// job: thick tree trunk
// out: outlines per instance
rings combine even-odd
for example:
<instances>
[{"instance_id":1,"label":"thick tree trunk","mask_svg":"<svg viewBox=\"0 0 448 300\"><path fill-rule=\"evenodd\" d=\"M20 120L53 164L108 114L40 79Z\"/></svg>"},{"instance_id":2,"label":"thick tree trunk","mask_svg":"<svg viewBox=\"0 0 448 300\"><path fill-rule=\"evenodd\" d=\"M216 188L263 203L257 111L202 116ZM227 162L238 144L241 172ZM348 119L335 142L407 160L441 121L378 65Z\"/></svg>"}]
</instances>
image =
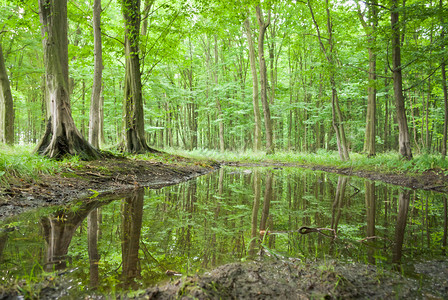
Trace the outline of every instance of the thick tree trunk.
<instances>
[{"instance_id":1,"label":"thick tree trunk","mask_svg":"<svg viewBox=\"0 0 448 300\"><path fill-rule=\"evenodd\" d=\"M401 55L400 39L399 20L399 14L397 10L397 0L393 0L392 3L391 16L392 38L393 79L394 81L394 94L396 105L397 119L399 131L399 152L402 157L408 160L412 158L412 154L407 120L405 108L404 97L402 89L402 78Z\"/></svg>"},{"instance_id":2,"label":"thick tree trunk","mask_svg":"<svg viewBox=\"0 0 448 300\"><path fill-rule=\"evenodd\" d=\"M132 153L157 152L150 148L146 142L144 127L144 117L142 93L139 52L140 9L140 0L122 0L122 8L125 25L125 75L124 98L124 129L125 151Z\"/></svg>"},{"instance_id":3,"label":"thick tree trunk","mask_svg":"<svg viewBox=\"0 0 448 300\"><path fill-rule=\"evenodd\" d=\"M270 23L270 10L269 13L268 21L264 23L264 19L260 4L256 8L256 13L259 27L258 46L258 51L260 74L260 88L261 101L263 109L264 120L266 135L266 154L273 154L274 152L273 134L270 107L267 97L267 74L266 63L264 53L264 39L266 30Z\"/></svg>"},{"instance_id":4,"label":"thick tree trunk","mask_svg":"<svg viewBox=\"0 0 448 300\"><path fill-rule=\"evenodd\" d=\"M248 42L249 50L249 56L252 76L253 82L253 106L255 127L254 130L254 151L256 152L261 149L261 119L258 99L259 95L258 82L258 77L256 68L255 49L253 41L252 36L250 25L250 20L248 16L244 22Z\"/></svg>"},{"instance_id":5,"label":"thick tree trunk","mask_svg":"<svg viewBox=\"0 0 448 300\"><path fill-rule=\"evenodd\" d=\"M46 83L48 108L51 116L48 123L46 133L35 150L40 154L59 159L67 155L77 155L81 158L86 160L99 158L101 154L85 140L75 125L71 113L69 94L68 67L67 10L67 0L39 0L39 12L42 29Z\"/></svg>"},{"instance_id":6,"label":"thick tree trunk","mask_svg":"<svg viewBox=\"0 0 448 300\"><path fill-rule=\"evenodd\" d=\"M122 201L122 273L124 286L127 287L132 286L134 279L140 276L139 259L139 253L140 237L141 233L143 212L144 190L140 189L133 194Z\"/></svg>"},{"instance_id":7,"label":"thick tree trunk","mask_svg":"<svg viewBox=\"0 0 448 300\"><path fill-rule=\"evenodd\" d=\"M102 68L103 70L102 53L101 28L100 29L101 21L101 0L94 0L93 13L93 20L94 42L94 73L92 93L90 106L89 127L89 141L94 147L99 148L100 136L100 121L101 115L100 113L102 81Z\"/></svg>"},{"instance_id":8,"label":"thick tree trunk","mask_svg":"<svg viewBox=\"0 0 448 300\"><path fill-rule=\"evenodd\" d=\"M8 77L4 58L1 43L0 45L0 143L5 143L11 145L14 143L14 115L13 100L11 91L10 84Z\"/></svg>"}]
</instances>

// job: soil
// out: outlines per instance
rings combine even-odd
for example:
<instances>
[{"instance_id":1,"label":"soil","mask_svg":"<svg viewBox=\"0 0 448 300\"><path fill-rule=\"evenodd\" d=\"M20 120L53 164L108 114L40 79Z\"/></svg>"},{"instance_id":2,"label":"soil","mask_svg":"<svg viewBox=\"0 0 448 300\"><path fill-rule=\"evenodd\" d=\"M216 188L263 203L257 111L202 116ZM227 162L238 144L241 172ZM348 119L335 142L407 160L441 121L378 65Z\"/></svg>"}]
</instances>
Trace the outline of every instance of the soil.
<instances>
[{"instance_id":1,"label":"soil","mask_svg":"<svg viewBox=\"0 0 448 300\"><path fill-rule=\"evenodd\" d=\"M433 169L420 173L414 173L410 172L398 174L392 173L382 173L371 171L359 170L355 170L351 168L340 168L324 166L313 166L288 163L259 163L255 164L251 163L229 162L227 163L222 163L225 165L239 167L269 166L282 167L297 167L321 171L339 174L349 176L355 176L368 179L374 181L381 181L386 183L405 187L415 189L429 190L442 193L448 193L448 174L445 174L441 169Z\"/></svg>"},{"instance_id":2,"label":"soil","mask_svg":"<svg viewBox=\"0 0 448 300\"><path fill-rule=\"evenodd\" d=\"M42 174L38 180L28 182L19 178L10 183L10 187L0 190L0 220L23 212L30 209L52 205L60 205L85 198L98 195L105 196L109 194L121 194L127 190L142 187L158 188L179 183L207 173L219 167L217 162L200 162L177 156L169 156L169 164L165 163L124 158L112 158L80 163L72 166L68 165L62 172L52 175Z\"/></svg>"},{"instance_id":3,"label":"soil","mask_svg":"<svg viewBox=\"0 0 448 300\"><path fill-rule=\"evenodd\" d=\"M422 277L415 279L403 277L399 272L379 269L375 266L356 263L343 263L332 260L304 262L297 259L271 258L258 257L259 260L226 264L201 275L190 276L174 279L159 286L152 287L129 294L111 296L92 293L88 296L79 294L75 297L69 293L72 283L63 280L55 280L41 283L39 299L75 299L79 298L90 299L156 299L160 300L171 299L205 299L296 299L300 300L313 299L448 299L448 262L444 261L427 262L421 269ZM3 298L0 292L0 299L16 299L11 295L7 295ZM431 284L426 284L426 280L430 280Z\"/></svg>"},{"instance_id":4,"label":"soil","mask_svg":"<svg viewBox=\"0 0 448 300\"><path fill-rule=\"evenodd\" d=\"M430 284L426 290L422 283L422 279L412 279L403 277L396 272L377 270L375 266L331 261L319 262L304 262L285 259L264 259L242 263L227 264L202 275L172 280L164 285L147 288L132 299L278 299L385 299L398 298L427 299L448 299L448 261L421 264L421 274L440 274L438 278L431 278L431 282L437 281L437 285ZM0 220L32 208L64 204L71 201L97 195L120 194L136 187L147 187L156 188L178 183L209 172L223 165L248 167L253 166L273 166L277 167L290 166L307 168L340 174L357 176L411 188L431 190L439 192L448 192L448 177L441 172L433 170L420 174L389 174L316 166L312 167L292 164L259 164L199 162L179 157L170 157L169 163L116 158L87 162L67 167L60 173L53 175L42 175L39 181L27 182L19 179L0 193ZM50 283L42 282L39 297L43 299L52 299L67 298L68 287L63 278ZM19 299L15 293L0 292L0 299ZM103 295L90 295L84 299L103 299L110 298ZM121 299L129 299L128 296L120 296Z\"/></svg>"},{"instance_id":5,"label":"soil","mask_svg":"<svg viewBox=\"0 0 448 300\"><path fill-rule=\"evenodd\" d=\"M328 261L323 264L314 262L310 263L305 263L288 260L275 260L271 261L255 261L244 263L234 263L221 266L201 276L189 277L157 287L152 288L135 298L144 299L392 299L397 298L402 299L406 297L416 298L420 296L416 282L386 271L379 273L374 266L355 264L343 264L333 261Z\"/></svg>"}]
</instances>

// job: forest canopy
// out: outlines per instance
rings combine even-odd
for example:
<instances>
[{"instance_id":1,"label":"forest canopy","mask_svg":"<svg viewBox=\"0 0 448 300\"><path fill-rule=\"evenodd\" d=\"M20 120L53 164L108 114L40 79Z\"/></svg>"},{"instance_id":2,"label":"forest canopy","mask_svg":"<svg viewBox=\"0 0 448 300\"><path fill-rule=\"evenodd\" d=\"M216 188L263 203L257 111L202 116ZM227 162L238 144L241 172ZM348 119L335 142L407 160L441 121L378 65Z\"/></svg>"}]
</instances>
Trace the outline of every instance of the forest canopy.
<instances>
[{"instance_id":1,"label":"forest canopy","mask_svg":"<svg viewBox=\"0 0 448 300\"><path fill-rule=\"evenodd\" d=\"M317 0L297 1L168 1L162 0L78 1L67 1L67 103L76 128L83 140L95 148L117 147L128 152L141 152L167 148L265 151L269 153L286 150L310 152L320 149L338 150L341 160L348 160L350 152L363 152L370 156L378 152L395 150L408 160L415 153L439 153L446 156L448 114L445 66L447 58L446 39L447 4L445 0L415 1L378 0L366 1ZM54 1L3 0L0 9L0 142L11 144L41 144L53 112L49 104L48 57L43 46L49 37L42 24L42 7L50 7Z\"/></svg>"}]
</instances>

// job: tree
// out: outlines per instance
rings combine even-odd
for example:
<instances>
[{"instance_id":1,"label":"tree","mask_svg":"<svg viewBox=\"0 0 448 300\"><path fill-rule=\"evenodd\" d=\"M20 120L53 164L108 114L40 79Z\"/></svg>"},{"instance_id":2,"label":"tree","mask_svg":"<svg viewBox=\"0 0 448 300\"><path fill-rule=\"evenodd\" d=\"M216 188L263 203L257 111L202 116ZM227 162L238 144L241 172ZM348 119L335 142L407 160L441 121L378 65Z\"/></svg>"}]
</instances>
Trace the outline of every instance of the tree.
<instances>
[{"instance_id":1,"label":"tree","mask_svg":"<svg viewBox=\"0 0 448 300\"><path fill-rule=\"evenodd\" d=\"M218 111L219 127L219 135L220 147L220 151L224 152L225 150L224 134L224 130L223 113L220 99L216 95L215 103L216 101L216 107ZM214 73L214 80L216 87L218 84L218 65L219 61L218 50L218 44L217 37L218 36L214 35L214 48L215 64Z\"/></svg>"},{"instance_id":2,"label":"tree","mask_svg":"<svg viewBox=\"0 0 448 300\"><path fill-rule=\"evenodd\" d=\"M79 155L83 160L96 159L100 157L100 152L87 142L76 127L71 114L68 73L68 46L67 29L68 25L67 20L67 0L39 0L39 13L42 29L44 56L45 74L47 106L50 113L50 117L48 121L46 131L36 149L39 154L48 156L52 158L60 159L66 155Z\"/></svg>"},{"instance_id":3,"label":"tree","mask_svg":"<svg viewBox=\"0 0 448 300\"><path fill-rule=\"evenodd\" d=\"M1 43L0 44L0 143L5 143L11 145L14 143L14 115L13 100L10 86L10 82L8 77Z\"/></svg>"},{"instance_id":4,"label":"tree","mask_svg":"<svg viewBox=\"0 0 448 300\"><path fill-rule=\"evenodd\" d=\"M391 17L392 39L392 53L393 67L394 95L396 106L397 119L399 131L399 151L402 157L409 160L412 158L412 154L407 120L405 108L404 98L402 84L402 72L401 57L400 34L398 0L392 0Z\"/></svg>"},{"instance_id":5,"label":"tree","mask_svg":"<svg viewBox=\"0 0 448 300\"><path fill-rule=\"evenodd\" d=\"M125 25L125 75L124 98L124 117L124 129L125 151L133 153L155 152L155 150L149 147L146 142L144 127L144 117L142 91L139 52L140 13L140 0L121 0L122 9Z\"/></svg>"},{"instance_id":6,"label":"tree","mask_svg":"<svg viewBox=\"0 0 448 300\"><path fill-rule=\"evenodd\" d=\"M444 98L444 125L443 130L442 151L442 156L445 158L447 154L448 127L448 97L446 71L446 61L444 53L445 49L445 35L446 25L444 24L443 11L443 5L442 0L439 1L440 17L440 24L442 24L441 29L441 37L442 43L441 41L442 59L441 67L442 79L442 86Z\"/></svg>"},{"instance_id":7,"label":"tree","mask_svg":"<svg viewBox=\"0 0 448 300\"><path fill-rule=\"evenodd\" d=\"M324 45L322 36L311 5L310 0L308 0L308 4L314 25L315 25L321 50L329 64L329 74L332 93L331 99L332 113L332 125L336 135L339 156L342 161L349 160L349 152L345 134L344 123L341 110L339 104L338 94L337 92L335 76L337 64L335 54L335 43L333 37L333 24L331 18L328 0L326 0L326 4L325 8L326 12L327 30L328 37L327 39L327 46Z\"/></svg>"},{"instance_id":8,"label":"tree","mask_svg":"<svg viewBox=\"0 0 448 300\"><path fill-rule=\"evenodd\" d=\"M377 78L376 69L376 53L374 48L376 39L375 37L376 33L376 28L378 24L378 19L377 0L373 0L369 5L368 14L369 12L368 21L366 22L358 4L358 12L361 23L368 36L369 73L368 74L368 96L366 118L366 127L364 145L364 152L367 152L369 157L376 155L375 143L376 137L376 76Z\"/></svg>"},{"instance_id":9,"label":"tree","mask_svg":"<svg viewBox=\"0 0 448 300\"><path fill-rule=\"evenodd\" d=\"M256 8L256 14L258 22L259 27L258 44L258 52L260 73L261 103L262 103L266 136L266 154L273 154L274 152L273 134L271 116L269 104L267 97L267 73L265 57L264 52L264 39L266 32L266 30L270 24L271 14L269 9L268 15L268 19L265 23L262 10L259 4Z\"/></svg>"},{"instance_id":10,"label":"tree","mask_svg":"<svg viewBox=\"0 0 448 300\"><path fill-rule=\"evenodd\" d=\"M89 141L94 147L99 148L100 125L102 116L100 114L101 109L100 107L101 101L102 75L103 64L102 59L101 23L101 0L94 0L93 13L93 20L94 42L94 74L92 92L90 107L89 128Z\"/></svg>"},{"instance_id":11,"label":"tree","mask_svg":"<svg viewBox=\"0 0 448 300\"><path fill-rule=\"evenodd\" d=\"M252 78L253 101L254 123L255 121L254 136L254 152L259 151L261 147L261 119L258 99L259 97L258 81L258 77L256 68L255 51L250 25L250 17L248 16L244 22L249 49L249 55Z\"/></svg>"}]
</instances>

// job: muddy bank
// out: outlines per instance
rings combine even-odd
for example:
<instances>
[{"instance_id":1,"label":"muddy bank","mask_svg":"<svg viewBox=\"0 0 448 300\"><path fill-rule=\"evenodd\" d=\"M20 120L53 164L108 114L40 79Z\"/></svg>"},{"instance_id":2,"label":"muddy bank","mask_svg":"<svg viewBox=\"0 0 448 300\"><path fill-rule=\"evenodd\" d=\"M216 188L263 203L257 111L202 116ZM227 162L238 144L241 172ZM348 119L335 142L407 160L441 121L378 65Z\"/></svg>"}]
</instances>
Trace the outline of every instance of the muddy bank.
<instances>
[{"instance_id":1,"label":"muddy bank","mask_svg":"<svg viewBox=\"0 0 448 300\"><path fill-rule=\"evenodd\" d=\"M387 299L411 297L417 298L421 295L418 291L419 285L414 281L386 271L379 273L374 266L355 264L343 264L333 261L329 261L325 263L306 263L290 260L275 260L273 261L258 261L243 263L234 263L221 266L201 276L191 277L171 282L162 286L150 289L145 293L135 298L140 299L356 299Z\"/></svg>"},{"instance_id":2,"label":"muddy bank","mask_svg":"<svg viewBox=\"0 0 448 300\"><path fill-rule=\"evenodd\" d=\"M170 164L166 163L120 158L112 158L88 162L82 162L77 165L65 167L62 172L52 175L41 175L38 180L31 182L26 182L18 177L8 188L0 190L0 219L21 213L29 209L54 205L61 205L76 200L99 195L120 194L127 190L142 187L159 188L169 185L176 184L207 173L219 167L219 164L211 162L199 162L176 156L170 156Z\"/></svg>"},{"instance_id":3,"label":"muddy bank","mask_svg":"<svg viewBox=\"0 0 448 300\"><path fill-rule=\"evenodd\" d=\"M434 262L438 267L438 271L432 272L426 268L422 273L422 277L414 279L403 277L399 272L382 269L375 266L356 263L343 263L332 260L328 260L324 262L304 262L292 259L277 259L269 258L256 261L226 264L201 275L181 277L174 277L164 284L154 287L147 288L131 294L124 293L119 295L101 295L94 292L89 295L76 295L88 299L155 299L302 299L444 299L448 296L448 287L447 283L448 267L447 262ZM42 283L42 288L38 296L43 299L58 299L62 298L75 299L69 292L70 283L63 280ZM425 281L429 274L431 281L439 281L440 285L426 285Z\"/></svg>"},{"instance_id":4,"label":"muddy bank","mask_svg":"<svg viewBox=\"0 0 448 300\"><path fill-rule=\"evenodd\" d=\"M369 171L355 171L349 168L341 169L323 166L311 166L288 163L257 163L223 162L219 163L213 162L202 162L177 156L171 156L164 154L167 163L120 158L112 158L90 162L82 162L78 165L65 167L63 171L54 175L41 175L39 179L33 182L26 182L19 178L12 182L9 188L0 190L0 219L20 213L28 209L53 205L59 205L94 195L100 194L104 195L122 192L137 187L148 187L157 188L178 183L207 173L216 169L221 165L240 167L269 166L284 167L298 167L351 176L356 176L415 189L431 190L444 193L448 193L448 176L441 171L433 170L418 174L413 173L401 174L388 174Z\"/></svg>"},{"instance_id":5,"label":"muddy bank","mask_svg":"<svg viewBox=\"0 0 448 300\"><path fill-rule=\"evenodd\" d=\"M443 173L443 171L435 169L420 173L415 173L409 172L401 174L392 174L361 170L354 170L351 168L340 168L324 166L313 166L290 163L251 163L229 162L222 162L223 165L238 167L272 166L281 167L297 167L333 173L350 176L355 176L368 179L374 181L381 181L390 184L416 189L430 190L443 193L448 193L448 175Z\"/></svg>"}]
</instances>

